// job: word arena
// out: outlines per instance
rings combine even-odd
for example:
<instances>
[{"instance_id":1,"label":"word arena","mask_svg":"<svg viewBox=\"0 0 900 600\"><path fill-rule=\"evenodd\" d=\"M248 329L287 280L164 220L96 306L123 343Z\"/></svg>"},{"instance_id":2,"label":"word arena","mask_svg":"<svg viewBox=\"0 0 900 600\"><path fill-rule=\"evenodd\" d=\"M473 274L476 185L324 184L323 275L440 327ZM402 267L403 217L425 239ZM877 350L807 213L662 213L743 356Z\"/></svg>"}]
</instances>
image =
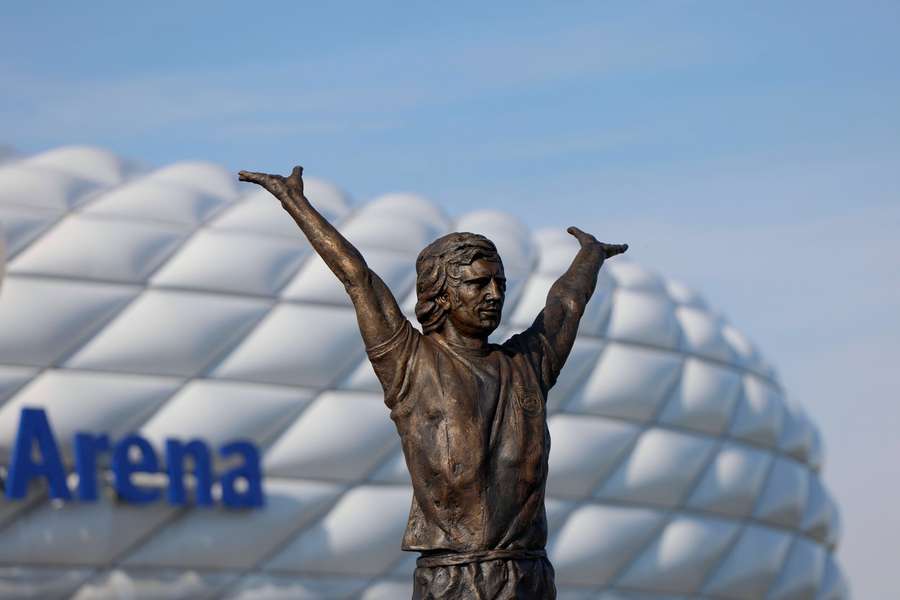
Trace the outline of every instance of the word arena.
<instances>
[{"instance_id":1,"label":"word arena","mask_svg":"<svg viewBox=\"0 0 900 600\"><path fill-rule=\"evenodd\" d=\"M253 443L239 439L225 444L218 451L218 456L230 467L214 479L212 455L208 444L196 439L185 442L174 439L165 439L164 470L160 468L159 456L148 440L134 433L126 435L113 444L108 435L78 432L72 441L74 468L77 477L76 496L79 501L92 502L98 499L98 471L105 454L109 453L109 462L115 492L119 500L135 504L155 502L163 496L163 490L157 486L141 484L138 480L141 476L165 473L168 480L164 495L170 504L181 506L188 504L188 488L193 487L194 502L201 506L213 506L213 487L217 480L221 490L221 504L229 508L256 508L264 505L259 452ZM50 499L73 500L59 447L44 409L27 407L22 409L17 433L4 486L6 497L11 500L23 500L27 495L30 482L45 479ZM193 462L192 470L185 469L188 457ZM185 485L188 479L193 485Z\"/></svg>"}]
</instances>

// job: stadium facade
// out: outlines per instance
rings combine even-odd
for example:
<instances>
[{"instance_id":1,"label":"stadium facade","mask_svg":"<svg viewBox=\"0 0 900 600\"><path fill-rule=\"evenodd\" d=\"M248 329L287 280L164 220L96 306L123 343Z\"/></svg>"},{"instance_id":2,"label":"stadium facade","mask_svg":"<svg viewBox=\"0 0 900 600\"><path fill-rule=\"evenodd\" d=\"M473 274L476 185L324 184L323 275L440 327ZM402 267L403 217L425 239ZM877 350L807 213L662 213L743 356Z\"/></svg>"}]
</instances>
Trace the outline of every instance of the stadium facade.
<instances>
[{"instance_id":1,"label":"stadium facade","mask_svg":"<svg viewBox=\"0 0 900 600\"><path fill-rule=\"evenodd\" d=\"M140 169L99 148L68 147L0 163L0 221L5 237L6 275L0 288L0 467L6 492L0 505L0 598L409 598L415 557L398 550L412 497L398 439L365 356L352 310L342 289L271 196L237 183L234 174L208 163L180 163L156 170ZM838 510L820 478L822 447L818 431L801 407L787 400L776 374L746 337L692 290L619 258L604 267L571 357L549 401L551 452L547 507L551 531L549 549L562 599L844 599L849 595L834 554L839 534ZM309 179L308 196L359 248L412 314L415 255L430 240L453 229L480 232L497 242L510 282L501 337L531 324L551 284L574 255L576 244L561 231L531 232L509 214L478 211L453 220L422 197L394 194L355 205L332 184ZM264 504L235 508L226 501L248 493L252 476L226 481L223 474L242 465L218 451L237 439L258 451ZM205 482L201 471L173 473L169 440L201 441L217 482ZM56 485L17 444L36 445L49 435L60 459ZM123 477L121 467L152 455L155 459ZM173 485L187 491L178 503L168 495ZM123 480L146 496L129 498Z\"/></svg>"}]
</instances>

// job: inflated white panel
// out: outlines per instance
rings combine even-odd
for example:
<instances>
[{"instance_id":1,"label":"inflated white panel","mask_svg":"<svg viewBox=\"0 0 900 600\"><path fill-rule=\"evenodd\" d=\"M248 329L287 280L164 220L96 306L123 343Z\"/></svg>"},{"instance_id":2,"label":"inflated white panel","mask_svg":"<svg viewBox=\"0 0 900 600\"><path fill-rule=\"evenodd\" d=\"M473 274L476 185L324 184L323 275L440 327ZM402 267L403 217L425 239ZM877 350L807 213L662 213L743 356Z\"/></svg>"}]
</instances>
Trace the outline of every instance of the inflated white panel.
<instances>
[{"instance_id":1,"label":"inflated white panel","mask_svg":"<svg viewBox=\"0 0 900 600\"><path fill-rule=\"evenodd\" d=\"M719 434L726 428L740 393L741 385L741 378L738 372L695 358L688 358L684 364L683 371L678 385L667 402L659 418L660 422L695 430L710 434Z\"/></svg>"},{"instance_id":2,"label":"inflated white panel","mask_svg":"<svg viewBox=\"0 0 900 600\"><path fill-rule=\"evenodd\" d=\"M687 306L705 311L709 309L708 305L699 292L690 288L681 282L668 279L665 282L666 291L671 299L678 304L683 306Z\"/></svg>"},{"instance_id":3,"label":"inflated white panel","mask_svg":"<svg viewBox=\"0 0 900 600\"><path fill-rule=\"evenodd\" d=\"M296 223L269 193L214 164L191 162L144 172L104 150L74 146L30 157L0 156L0 220L9 259L0 294L0 476L5 470L23 405L45 407L66 460L75 430L118 436L138 429L160 452L167 438L204 440L213 452L232 439L252 440L262 453L266 506L238 511L188 505L173 512L164 500L143 507L112 503L105 456L100 458L103 501L98 504L48 502L45 481L33 482L24 501L0 501L0 597L75 598L408 598L417 554L399 552L411 500L408 470L377 379L365 356L354 312L340 283L314 254ZM802 408L786 401L774 371L750 340L691 289L633 262L639 247L604 264L567 363L547 400L552 442L546 511L560 600L716 600L796 597L845 600L849 592L833 553L842 529L837 508L818 475L823 460L821 435ZM453 219L421 196L391 193L353 207L349 195L333 184L307 176L304 189L315 207L355 243L415 323L414 261L423 246L449 231L469 231L487 235L498 246L508 277L503 323L489 340L497 344L531 324L545 304L548 291L578 251L578 242L561 227L533 233L511 215L482 210Z\"/></svg>"},{"instance_id":4,"label":"inflated white panel","mask_svg":"<svg viewBox=\"0 0 900 600\"><path fill-rule=\"evenodd\" d=\"M0 204L0 237L4 238L7 260L14 256L40 235L58 220L58 214L52 210L21 207L9 204Z\"/></svg>"},{"instance_id":5,"label":"inflated white panel","mask_svg":"<svg viewBox=\"0 0 900 600\"><path fill-rule=\"evenodd\" d=\"M831 509L829 512L829 523L827 527L826 542L826 546L830 549L834 549L841 536L842 530L842 523L839 511L833 499L829 497L829 502L831 505Z\"/></svg>"},{"instance_id":6,"label":"inflated white panel","mask_svg":"<svg viewBox=\"0 0 900 600\"><path fill-rule=\"evenodd\" d=\"M817 471L821 469L823 458L823 449L821 436L817 428L813 427L810 440L810 446L807 454L806 461L812 469Z\"/></svg>"},{"instance_id":7,"label":"inflated white panel","mask_svg":"<svg viewBox=\"0 0 900 600\"><path fill-rule=\"evenodd\" d=\"M441 208L425 198L416 194L404 193L387 193L379 196L359 207L357 212L363 219L372 216L390 216L426 224L436 231L449 230L451 221ZM438 233L435 237L442 235Z\"/></svg>"},{"instance_id":8,"label":"inflated white panel","mask_svg":"<svg viewBox=\"0 0 900 600\"><path fill-rule=\"evenodd\" d=\"M756 600L763 598L784 563L792 537L787 533L756 525L747 525L741 533L738 541L712 574L702 590L704 594L736 600Z\"/></svg>"},{"instance_id":9,"label":"inflated white panel","mask_svg":"<svg viewBox=\"0 0 900 600\"><path fill-rule=\"evenodd\" d=\"M825 571L825 551L821 546L805 539L798 537L794 542L787 560L779 577L768 594L768 598L772 600L800 600L808 598L815 598L819 585Z\"/></svg>"},{"instance_id":10,"label":"inflated white panel","mask_svg":"<svg viewBox=\"0 0 900 600\"><path fill-rule=\"evenodd\" d=\"M262 234L268 237L273 235L290 237L306 244L305 238L293 219L287 214L281 203L267 191L253 184L240 184L240 190L247 195L234 205L225 209L211 221L210 226L215 229ZM304 194L322 215L331 222L341 221L350 211L350 201L347 195L333 184L304 175Z\"/></svg>"},{"instance_id":11,"label":"inflated white panel","mask_svg":"<svg viewBox=\"0 0 900 600\"><path fill-rule=\"evenodd\" d=\"M46 498L47 488L46 482L42 481L40 482L31 484L31 493L25 500L8 500L4 494L0 494L0 526L4 526L9 522L17 515L25 511Z\"/></svg>"},{"instance_id":12,"label":"inflated white panel","mask_svg":"<svg viewBox=\"0 0 900 600\"><path fill-rule=\"evenodd\" d=\"M571 500L564 500L550 496L545 497L545 507L548 523L549 530L555 533L559 531L563 523L568 517L573 509L581 503Z\"/></svg>"},{"instance_id":13,"label":"inflated white panel","mask_svg":"<svg viewBox=\"0 0 900 600\"><path fill-rule=\"evenodd\" d=\"M772 458L768 453L740 444L726 443L720 449L693 491L687 503L690 507L714 512L734 517L742 517L750 514L766 479Z\"/></svg>"},{"instance_id":14,"label":"inflated white panel","mask_svg":"<svg viewBox=\"0 0 900 600\"><path fill-rule=\"evenodd\" d=\"M551 390L548 397L548 411L555 411L561 408L565 408L570 399L574 396L575 391L582 387L588 377L595 367L604 345L601 341L587 337L577 338L556 384Z\"/></svg>"},{"instance_id":15,"label":"inflated white panel","mask_svg":"<svg viewBox=\"0 0 900 600\"><path fill-rule=\"evenodd\" d=\"M784 399L785 419L779 443L779 447L785 452L801 461L808 460L813 441L814 428L810 422L802 407L793 402Z\"/></svg>"},{"instance_id":16,"label":"inflated white panel","mask_svg":"<svg viewBox=\"0 0 900 600\"><path fill-rule=\"evenodd\" d=\"M141 283L184 240L184 233L178 229L161 224L132 222L81 215L72 215L50 230L17 257L11 268L12 272L134 283Z\"/></svg>"},{"instance_id":17,"label":"inflated white panel","mask_svg":"<svg viewBox=\"0 0 900 600\"><path fill-rule=\"evenodd\" d=\"M282 577L263 575L253 575L245 578L239 582L235 589L223 596L229 600L314 600L346 598L357 592L368 582L364 578L349 578L325 577L317 576L305 578L299 577Z\"/></svg>"},{"instance_id":18,"label":"inflated white panel","mask_svg":"<svg viewBox=\"0 0 900 600\"><path fill-rule=\"evenodd\" d=\"M623 587L662 592L689 594L696 591L710 570L728 548L738 531L738 525L725 520L704 517L678 516L668 523L658 538L638 558L617 582Z\"/></svg>"},{"instance_id":19,"label":"inflated white panel","mask_svg":"<svg viewBox=\"0 0 900 600\"><path fill-rule=\"evenodd\" d=\"M757 349L744 334L732 326L725 324L722 329L722 334L735 356L737 365L743 367L760 372L764 369Z\"/></svg>"},{"instance_id":20,"label":"inflated white panel","mask_svg":"<svg viewBox=\"0 0 900 600\"><path fill-rule=\"evenodd\" d=\"M114 503L106 499L92 503L69 503L61 507L43 504L13 520L3 531L3 542L0 546L0 564L28 564L52 566L106 566L149 532L158 527L174 513L175 509L167 504L157 503L140 506Z\"/></svg>"},{"instance_id":21,"label":"inflated white panel","mask_svg":"<svg viewBox=\"0 0 900 600\"><path fill-rule=\"evenodd\" d=\"M680 330L672 302L664 295L618 288L615 293L607 333L610 338L620 340L641 343L664 348L677 348Z\"/></svg>"},{"instance_id":22,"label":"inflated white panel","mask_svg":"<svg viewBox=\"0 0 900 600\"><path fill-rule=\"evenodd\" d=\"M410 475L402 451L398 449L390 455L377 470L371 475L371 480L376 482L402 484L410 484Z\"/></svg>"},{"instance_id":23,"label":"inflated white panel","mask_svg":"<svg viewBox=\"0 0 900 600\"><path fill-rule=\"evenodd\" d=\"M9 276L4 283L2 300L0 307L0 363L18 365L49 366L81 344L120 311L139 291L134 287Z\"/></svg>"},{"instance_id":24,"label":"inflated white panel","mask_svg":"<svg viewBox=\"0 0 900 600\"><path fill-rule=\"evenodd\" d=\"M404 552L399 560L389 571L389 575L395 577L409 577L416 570L418 554L410 552Z\"/></svg>"},{"instance_id":25,"label":"inflated white panel","mask_svg":"<svg viewBox=\"0 0 900 600\"><path fill-rule=\"evenodd\" d=\"M562 587L557 585L557 600L598 600L626 600L626 597L619 594L605 594L601 596L597 596L595 592L588 591L584 589Z\"/></svg>"},{"instance_id":26,"label":"inflated white panel","mask_svg":"<svg viewBox=\"0 0 900 600\"><path fill-rule=\"evenodd\" d=\"M401 598L408 598L412 596L413 588L413 583L411 578L397 580L393 579L376 581L366 588L365 592L360 596L360 600L395 600Z\"/></svg>"},{"instance_id":27,"label":"inflated white panel","mask_svg":"<svg viewBox=\"0 0 900 600\"><path fill-rule=\"evenodd\" d=\"M365 391L378 393L382 393L382 387L376 376L373 368L368 360L362 360L359 364L343 382L338 386L343 389L350 389L360 391Z\"/></svg>"},{"instance_id":28,"label":"inflated white panel","mask_svg":"<svg viewBox=\"0 0 900 600\"><path fill-rule=\"evenodd\" d=\"M118 316L108 327L68 361L68 366L77 368L179 376L195 376L228 349L269 310L270 304L261 300L186 292L154 290L145 293Z\"/></svg>"},{"instance_id":29,"label":"inflated white panel","mask_svg":"<svg viewBox=\"0 0 900 600\"><path fill-rule=\"evenodd\" d=\"M646 348L618 343L610 343L604 349L597 365L582 388L574 393L565 409L575 412L588 412L600 415L643 421L650 419L677 382L680 375L682 359L676 355Z\"/></svg>"},{"instance_id":30,"label":"inflated white panel","mask_svg":"<svg viewBox=\"0 0 900 600\"><path fill-rule=\"evenodd\" d=\"M679 306L676 310L676 316L681 328L683 349L687 352L721 361L732 362L733 358L732 350L723 335L720 320L715 316L706 311L690 307Z\"/></svg>"},{"instance_id":31,"label":"inflated white panel","mask_svg":"<svg viewBox=\"0 0 900 600\"><path fill-rule=\"evenodd\" d=\"M53 600L69 597L72 593L92 572L87 569L63 569L41 568L0 567L0 597L15 599Z\"/></svg>"},{"instance_id":32,"label":"inflated white panel","mask_svg":"<svg viewBox=\"0 0 900 600\"><path fill-rule=\"evenodd\" d=\"M6 237L2 218L2 214L0 214L0 292L2 292L3 281L6 274L7 252L7 248Z\"/></svg>"},{"instance_id":33,"label":"inflated white panel","mask_svg":"<svg viewBox=\"0 0 900 600\"><path fill-rule=\"evenodd\" d=\"M64 453L70 454L72 438L76 432L107 433L114 438L121 436L138 427L143 420L174 393L180 383L176 379L135 375L78 372L67 370L48 370L39 375L0 408L0 452L8 453L15 438L22 407L40 407L45 409L51 426Z\"/></svg>"},{"instance_id":34,"label":"inflated white panel","mask_svg":"<svg viewBox=\"0 0 900 600\"><path fill-rule=\"evenodd\" d=\"M141 178L102 194L87 205L83 211L87 214L93 214L162 222L185 227L191 227L201 224L227 205L227 201L219 196L208 194L191 187L183 187L164 182Z\"/></svg>"},{"instance_id":35,"label":"inflated white panel","mask_svg":"<svg viewBox=\"0 0 900 600\"><path fill-rule=\"evenodd\" d=\"M22 162L26 165L50 168L105 185L112 185L121 183L125 177L136 170L121 158L106 150L87 146L66 146L47 151L28 158Z\"/></svg>"},{"instance_id":36,"label":"inflated white panel","mask_svg":"<svg viewBox=\"0 0 900 600\"><path fill-rule=\"evenodd\" d=\"M214 372L214 376L230 379L312 387L324 387L334 382L348 371L364 354L354 312L350 308L309 305L295 306L281 304L271 311L267 316L222 363Z\"/></svg>"},{"instance_id":37,"label":"inflated white panel","mask_svg":"<svg viewBox=\"0 0 900 600\"><path fill-rule=\"evenodd\" d=\"M587 504L574 511L566 521L561 531L547 550L560 581L588 585L607 584L623 565L629 563L650 538L656 534L663 519L663 514L652 510Z\"/></svg>"},{"instance_id":38,"label":"inflated white panel","mask_svg":"<svg viewBox=\"0 0 900 600\"><path fill-rule=\"evenodd\" d=\"M321 482L270 480L266 483L266 509L249 511L214 508L193 511L168 524L124 560L124 565L132 567L163 567L224 569L248 569L266 557L294 533L328 510L343 490L338 485Z\"/></svg>"},{"instance_id":39,"label":"inflated white panel","mask_svg":"<svg viewBox=\"0 0 900 600\"><path fill-rule=\"evenodd\" d=\"M633 261L628 256L621 259L613 260L604 266L607 273L615 282L618 287L629 290L646 292L657 295L663 295L666 291L665 283L659 275Z\"/></svg>"},{"instance_id":40,"label":"inflated white panel","mask_svg":"<svg viewBox=\"0 0 900 600\"><path fill-rule=\"evenodd\" d=\"M350 300L343 286L319 256L313 256L303 266L281 293L284 298L292 300L340 304L351 306ZM415 281L414 261L408 256L393 252L362 249L369 267L393 290L407 292L413 288Z\"/></svg>"},{"instance_id":41,"label":"inflated white panel","mask_svg":"<svg viewBox=\"0 0 900 600\"><path fill-rule=\"evenodd\" d=\"M202 230L192 237L173 260L169 261L153 278L155 284L161 286L270 296L274 296L300 266L301 261L309 252L308 246L297 241L224 231Z\"/></svg>"},{"instance_id":42,"label":"inflated white panel","mask_svg":"<svg viewBox=\"0 0 900 600\"><path fill-rule=\"evenodd\" d=\"M267 191L255 186L248 195L231 205L225 207L209 221L208 227L213 230L252 234L255 233L270 238L282 238L289 239L308 247L308 243L296 224L277 200Z\"/></svg>"},{"instance_id":43,"label":"inflated white panel","mask_svg":"<svg viewBox=\"0 0 900 600\"><path fill-rule=\"evenodd\" d=\"M545 229L537 231L534 235L534 241L537 245L539 254L536 269L537 274L557 277L566 270L577 253L579 248L577 240L566 232L556 229Z\"/></svg>"},{"instance_id":44,"label":"inflated white panel","mask_svg":"<svg viewBox=\"0 0 900 600\"><path fill-rule=\"evenodd\" d=\"M124 569L116 569L103 574L83 585L72 598L72 600L108 600L117 599L140 600L203 600L214 597L214 593L236 578L232 575L213 573L201 573L191 570L164 570L140 571Z\"/></svg>"},{"instance_id":45,"label":"inflated white panel","mask_svg":"<svg viewBox=\"0 0 900 600\"><path fill-rule=\"evenodd\" d=\"M22 367L0 366L0 405L4 402L22 387L37 375L38 371L37 369Z\"/></svg>"},{"instance_id":46,"label":"inflated white panel","mask_svg":"<svg viewBox=\"0 0 900 600\"><path fill-rule=\"evenodd\" d=\"M612 308L613 301L615 297L613 284L610 278L606 276L600 276L594 293L587 305L579 327L579 332L583 326L584 335L597 336L604 336L606 333Z\"/></svg>"},{"instance_id":47,"label":"inflated white panel","mask_svg":"<svg viewBox=\"0 0 900 600\"><path fill-rule=\"evenodd\" d=\"M340 499L336 507L321 521L302 533L267 565L267 570L356 575L375 575L382 572L401 558L398 542L406 525L412 493L407 486L378 486L362 485L354 488Z\"/></svg>"},{"instance_id":48,"label":"inflated white panel","mask_svg":"<svg viewBox=\"0 0 900 600\"><path fill-rule=\"evenodd\" d=\"M556 278L550 275L544 276L537 274L529 278L514 309L509 316L509 321L518 328L526 328L531 325L537 315L545 306L548 291Z\"/></svg>"},{"instance_id":49,"label":"inflated white panel","mask_svg":"<svg viewBox=\"0 0 900 600\"><path fill-rule=\"evenodd\" d=\"M382 215L371 213L351 215L345 223L340 225L340 230L352 243L358 247L378 248L401 253L410 256L413 261L423 247L445 232L436 228L431 224L411 218L405 218L401 215Z\"/></svg>"},{"instance_id":50,"label":"inflated white panel","mask_svg":"<svg viewBox=\"0 0 900 600\"><path fill-rule=\"evenodd\" d=\"M292 421L315 395L311 390L256 384L233 383L209 380L194 380L178 391L141 429L140 433L160 449L164 448L166 438L173 438L182 440L201 439L217 448L223 444L238 438L247 439L261 445L266 443Z\"/></svg>"},{"instance_id":51,"label":"inflated white panel","mask_svg":"<svg viewBox=\"0 0 900 600\"><path fill-rule=\"evenodd\" d=\"M387 456L388 452L399 445L394 425L386 416L388 412L381 395L361 392L328 392L321 395L274 444L266 454L265 469L267 473L278 476L307 477L348 480L359 479Z\"/></svg>"},{"instance_id":52,"label":"inflated white panel","mask_svg":"<svg viewBox=\"0 0 900 600\"><path fill-rule=\"evenodd\" d=\"M601 497L664 506L674 506L689 491L689 487L705 464L713 448L713 442L705 438L659 429L650 429L642 434L634 448L598 492Z\"/></svg>"},{"instance_id":53,"label":"inflated white panel","mask_svg":"<svg viewBox=\"0 0 900 600\"><path fill-rule=\"evenodd\" d=\"M778 458L774 464L765 487L754 512L755 517L775 524L794 528L800 526L807 500L809 476L808 470L793 460Z\"/></svg>"},{"instance_id":54,"label":"inflated white panel","mask_svg":"<svg viewBox=\"0 0 900 600\"><path fill-rule=\"evenodd\" d=\"M343 217L349 212L350 200L348 194L336 185L321 179L304 175L303 179L304 187L304 194L316 208L321 213L330 219Z\"/></svg>"},{"instance_id":55,"label":"inflated white panel","mask_svg":"<svg viewBox=\"0 0 900 600\"><path fill-rule=\"evenodd\" d=\"M548 420L553 446L551 454L547 489L550 494L561 497L587 497L601 480L614 468L639 433L637 426L618 421L572 415L555 415Z\"/></svg>"},{"instance_id":56,"label":"inflated white panel","mask_svg":"<svg viewBox=\"0 0 900 600\"><path fill-rule=\"evenodd\" d=\"M829 554L826 558L825 571L816 600L841 600L849 597L849 591L840 568L835 560L833 554Z\"/></svg>"},{"instance_id":57,"label":"inflated white panel","mask_svg":"<svg viewBox=\"0 0 900 600\"><path fill-rule=\"evenodd\" d=\"M775 446L781 431L784 418L784 403L778 390L758 377L747 374L744 378L743 392L736 417L731 428L731 434L736 437L768 446Z\"/></svg>"},{"instance_id":58,"label":"inflated white panel","mask_svg":"<svg viewBox=\"0 0 900 600\"><path fill-rule=\"evenodd\" d=\"M97 184L79 177L44 167L30 166L15 163L0 168L0 203L12 205L51 209L57 211L64 211L80 204L89 195L98 189Z\"/></svg>"},{"instance_id":59,"label":"inflated white panel","mask_svg":"<svg viewBox=\"0 0 900 600\"><path fill-rule=\"evenodd\" d=\"M817 539L825 541L828 532L829 520L831 515L832 505L831 499L818 477L810 477L810 483L807 503L801 525L802 530Z\"/></svg>"},{"instance_id":60,"label":"inflated white panel","mask_svg":"<svg viewBox=\"0 0 900 600\"><path fill-rule=\"evenodd\" d=\"M189 188L225 200L234 200L238 194L236 174L229 171L222 166L207 162L194 161L192 162L181 162L153 171L146 176L146 181L160 182L179 188Z\"/></svg>"}]
</instances>

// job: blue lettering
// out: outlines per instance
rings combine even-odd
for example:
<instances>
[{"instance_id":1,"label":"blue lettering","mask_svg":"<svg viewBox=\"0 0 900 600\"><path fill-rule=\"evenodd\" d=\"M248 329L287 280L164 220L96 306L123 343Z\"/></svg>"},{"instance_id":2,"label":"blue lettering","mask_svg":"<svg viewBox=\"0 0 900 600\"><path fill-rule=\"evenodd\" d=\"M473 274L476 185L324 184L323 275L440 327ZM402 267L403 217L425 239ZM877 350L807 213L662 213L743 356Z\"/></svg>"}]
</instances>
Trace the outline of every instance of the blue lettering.
<instances>
[{"instance_id":1,"label":"blue lettering","mask_svg":"<svg viewBox=\"0 0 900 600\"><path fill-rule=\"evenodd\" d=\"M7 483L6 494L9 499L21 499L26 496L29 482L34 478L43 477L47 479L50 498L67 500L71 498L71 494L66 484L66 478L59 452L48 420L43 410L32 408L22 408L19 425L15 444L13 448ZM33 454L35 443L44 461L35 463Z\"/></svg>"},{"instance_id":2,"label":"blue lettering","mask_svg":"<svg viewBox=\"0 0 900 600\"><path fill-rule=\"evenodd\" d=\"M195 480L195 501L197 505L209 506L213 504L211 491L212 483L212 473L210 453L208 447L202 441L193 440L186 444L174 439L167 439L166 444L166 465L169 481L167 496L170 503L176 505L186 505L186 494L184 482L184 460L187 456L191 456L193 461Z\"/></svg>"},{"instance_id":3,"label":"blue lettering","mask_svg":"<svg viewBox=\"0 0 900 600\"><path fill-rule=\"evenodd\" d=\"M224 459L232 455L241 455L244 463L234 467L221 476L222 500L224 505L231 508L243 508L260 507L264 505L259 456L257 449L252 443L245 441L236 441L223 446L220 450L220 454ZM246 489L242 491L237 489L237 484L241 479L246 483Z\"/></svg>"},{"instance_id":4,"label":"blue lettering","mask_svg":"<svg viewBox=\"0 0 900 600\"><path fill-rule=\"evenodd\" d=\"M78 498L82 501L94 501L98 499L97 480L96 474L97 468L97 453L106 452L110 450L110 443L107 435L100 435L96 436L86 433L76 433L74 439L75 463L78 476Z\"/></svg>"},{"instance_id":5,"label":"blue lettering","mask_svg":"<svg viewBox=\"0 0 900 600\"><path fill-rule=\"evenodd\" d=\"M140 485L134 481L134 475L140 473L160 473L159 458L150 442L137 434L129 434L112 446L108 435L76 432L73 439L75 470L78 476L77 496L80 501L89 502L97 501L99 496L98 468L102 468L101 453L112 452L110 463L116 493L121 500L137 504L153 502L162 497L162 490L154 486ZM23 408L5 485L5 494L11 501L26 498L32 479L46 478L50 498L68 500L72 498L59 448L45 411L38 408ZM168 476L167 501L180 507L188 502L188 488L184 479L193 475L195 504L202 506L213 506L212 487L216 480L210 448L201 440L196 439L185 442L169 438L165 442L166 472ZM237 440L221 447L218 452L230 467L221 477L222 504L230 508L255 508L265 505L259 452L252 442Z\"/></svg>"},{"instance_id":6,"label":"blue lettering","mask_svg":"<svg viewBox=\"0 0 900 600\"><path fill-rule=\"evenodd\" d=\"M150 443L145 439L135 434L131 434L117 442L113 451L112 462L112 468L115 478L115 485L116 491L120 498L131 503L140 504L156 501L161 495L160 489L148 489L134 484L131 479L132 474L141 472L154 473L158 472L158 459ZM137 448L141 456L136 462L132 462L130 456L131 448Z\"/></svg>"}]
</instances>

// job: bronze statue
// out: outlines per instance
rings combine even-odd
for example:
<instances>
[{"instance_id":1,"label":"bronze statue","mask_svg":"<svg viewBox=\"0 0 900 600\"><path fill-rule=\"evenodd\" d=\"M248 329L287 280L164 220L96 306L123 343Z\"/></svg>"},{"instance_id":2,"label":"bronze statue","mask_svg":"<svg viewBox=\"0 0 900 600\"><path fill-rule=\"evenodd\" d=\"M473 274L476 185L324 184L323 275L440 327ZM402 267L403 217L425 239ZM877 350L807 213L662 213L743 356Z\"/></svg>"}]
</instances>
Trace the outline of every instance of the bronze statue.
<instances>
[{"instance_id":1,"label":"bronze statue","mask_svg":"<svg viewBox=\"0 0 900 600\"><path fill-rule=\"evenodd\" d=\"M423 333L413 328L385 283L369 268L360 252L317 212L303 194L302 167L295 167L290 177L242 171L239 179L259 184L278 198L317 252L343 284L352 301L365 346L397 428L412 481L414 495L402 549L421 553L414 576L414 600L555 599L554 571L544 551L548 531L544 503L550 441L545 412L546 399L574 343L580 318L595 288L598 272L605 259L628 250L626 245L605 244L573 226L568 229L581 246L569 269L550 287L545 306L530 327L500 345L488 343L488 337L501 322L506 283L503 266L494 244L480 234L451 232L428 245L417 258L416 315Z\"/></svg>"}]
</instances>

